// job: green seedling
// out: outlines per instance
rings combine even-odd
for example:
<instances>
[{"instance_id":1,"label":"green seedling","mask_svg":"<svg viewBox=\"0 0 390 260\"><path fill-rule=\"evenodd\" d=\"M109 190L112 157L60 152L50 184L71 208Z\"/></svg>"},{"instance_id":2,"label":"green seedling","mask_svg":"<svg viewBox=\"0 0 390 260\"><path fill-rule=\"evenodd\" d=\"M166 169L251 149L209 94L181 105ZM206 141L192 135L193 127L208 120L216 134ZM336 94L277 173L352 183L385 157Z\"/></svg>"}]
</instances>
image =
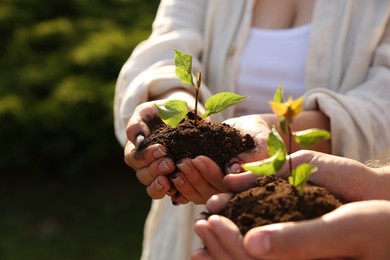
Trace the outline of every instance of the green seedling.
<instances>
[{"instance_id":1,"label":"green seedling","mask_svg":"<svg viewBox=\"0 0 390 260\"><path fill-rule=\"evenodd\" d=\"M273 175L281 169L287 160L287 156L290 155L293 138L301 147L306 147L314 144L320 140L326 140L330 138L330 134L328 131L319 129L308 129L306 130L293 132L291 129L294 117L301 113L303 104L303 99L302 97L295 100L290 97L287 102L283 102L283 92L282 85L280 85L275 93L273 101L269 102L273 111L279 118L279 125L283 133L287 135L288 148L274 126L271 130L267 140L267 150L270 157L261 161L244 164L242 166L244 170L249 171L255 174L264 175ZM303 188L312 173L318 170L315 166L308 164L302 164L293 169L292 161L290 158L289 163L289 173L290 171L289 183L297 189L299 195L303 195Z\"/></svg>"},{"instance_id":2,"label":"green seedling","mask_svg":"<svg viewBox=\"0 0 390 260\"><path fill-rule=\"evenodd\" d=\"M194 78L192 70L192 56L176 49L174 58L176 67L176 74L183 84L192 85L195 90L195 98L194 111L195 117L194 121L196 127L197 126L197 122L199 95L201 84L201 73L197 71L195 78ZM173 128L177 127L179 124L185 117L189 111L187 102L180 100L168 100L163 106L159 106L156 104L153 105L158 108L159 115L162 121ZM203 119L211 115L219 112L247 98L247 96L243 96L230 92L221 92L212 96L206 101L205 106L206 111L200 117Z\"/></svg>"}]
</instances>

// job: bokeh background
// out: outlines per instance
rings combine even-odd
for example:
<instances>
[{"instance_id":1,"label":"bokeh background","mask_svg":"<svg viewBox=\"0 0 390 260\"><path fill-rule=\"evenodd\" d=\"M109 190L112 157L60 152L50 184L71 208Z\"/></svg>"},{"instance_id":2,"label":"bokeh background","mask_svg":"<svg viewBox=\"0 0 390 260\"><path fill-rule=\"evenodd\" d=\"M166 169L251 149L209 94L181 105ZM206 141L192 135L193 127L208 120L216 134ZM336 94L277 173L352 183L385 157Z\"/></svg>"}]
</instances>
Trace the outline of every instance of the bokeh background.
<instances>
[{"instance_id":1,"label":"bokeh background","mask_svg":"<svg viewBox=\"0 0 390 260\"><path fill-rule=\"evenodd\" d=\"M136 179L132 170L123 164L123 151L114 135L112 111L115 82L121 67L138 43L148 37L159 1L149 0L0 0L0 254L0 260L89 259L140 259L143 225L150 203L144 188Z\"/></svg>"}]
</instances>

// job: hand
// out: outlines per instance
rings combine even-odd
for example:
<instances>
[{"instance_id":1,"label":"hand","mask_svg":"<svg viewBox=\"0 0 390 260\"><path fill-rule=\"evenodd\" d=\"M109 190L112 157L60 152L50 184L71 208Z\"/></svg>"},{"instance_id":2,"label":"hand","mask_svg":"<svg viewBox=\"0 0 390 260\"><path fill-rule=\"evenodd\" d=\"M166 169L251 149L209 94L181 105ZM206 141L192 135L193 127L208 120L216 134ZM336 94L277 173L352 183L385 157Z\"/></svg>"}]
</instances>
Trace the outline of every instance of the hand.
<instances>
[{"instance_id":1,"label":"hand","mask_svg":"<svg viewBox=\"0 0 390 260\"><path fill-rule=\"evenodd\" d=\"M213 215L207 220L198 220L195 225L195 231L202 239L207 249L199 249L193 253L192 259L287 259L328 259L333 258L380 259L389 259L388 241L390 240L390 201L364 201L346 204L331 212L319 218L307 221L282 223L253 228L242 238L236 225L225 217Z\"/></svg>"},{"instance_id":2,"label":"hand","mask_svg":"<svg viewBox=\"0 0 390 260\"><path fill-rule=\"evenodd\" d=\"M126 133L129 140L125 148L125 163L135 170L138 180L142 183L147 186L147 192L152 199L160 199L164 197L167 192L173 188L167 176L170 173L174 171L175 167L173 160L167 156L167 148L159 144L152 145L141 151L136 150L138 146L145 136L150 135L150 130L147 123L153 118L158 116L157 114L157 110L153 105L153 103L163 104L166 100L161 100L144 103L138 106L135 111L128 124Z\"/></svg>"},{"instance_id":3,"label":"hand","mask_svg":"<svg viewBox=\"0 0 390 260\"><path fill-rule=\"evenodd\" d=\"M323 258L334 258L338 257L360 259L390 259L390 253L387 246L390 239L390 201L363 201L346 204L320 218L308 221L277 224L251 229L244 238L244 247L250 255L264 259L273 258L281 258L285 259L300 258L316 259Z\"/></svg>"},{"instance_id":4,"label":"hand","mask_svg":"<svg viewBox=\"0 0 390 260\"><path fill-rule=\"evenodd\" d=\"M177 166L180 171L179 173L175 173L175 177L171 180L178 192L173 199L176 203L184 204L190 201L196 204L205 204L208 199L213 195L222 192L226 192L226 188L224 187L222 182L224 175L219 166L211 159L202 155L192 159L185 159L178 163Z\"/></svg>"},{"instance_id":5,"label":"hand","mask_svg":"<svg viewBox=\"0 0 390 260\"><path fill-rule=\"evenodd\" d=\"M172 180L180 195L175 200L182 204L192 201L197 204L205 203L210 196L221 192L226 191L225 184L226 179L220 168L210 159L204 156L200 156L192 160L188 159L184 160L176 166L182 171L178 174L174 174L178 177ZM254 139L257 145L257 149L248 153L242 153L238 155L229 162L229 166L226 170L226 172L235 173L242 171L240 164L246 162L251 162L269 156L264 148L270 130L268 126L262 118L254 115L255 116L246 116L234 118L224 121L224 122L235 128L240 130L245 134L250 134ZM228 176L227 180L228 184L230 179Z\"/></svg>"}]
</instances>

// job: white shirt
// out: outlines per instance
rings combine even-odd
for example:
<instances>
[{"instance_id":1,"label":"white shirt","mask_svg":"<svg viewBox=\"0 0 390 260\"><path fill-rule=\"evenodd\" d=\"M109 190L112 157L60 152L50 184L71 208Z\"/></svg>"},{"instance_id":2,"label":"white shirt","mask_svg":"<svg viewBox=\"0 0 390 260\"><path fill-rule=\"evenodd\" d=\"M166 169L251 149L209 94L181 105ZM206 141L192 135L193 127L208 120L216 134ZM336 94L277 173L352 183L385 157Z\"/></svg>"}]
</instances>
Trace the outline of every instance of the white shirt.
<instances>
[{"instance_id":1,"label":"white shirt","mask_svg":"<svg viewBox=\"0 0 390 260\"><path fill-rule=\"evenodd\" d=\"M280 84L283 84L284 95L285 101L290 96L297 98L304 94L304 90L305 68L311 24L294 27L296 28L272 30L256 28L251 29L247 42L241 54L240 63L240 68L236 79L237 93L241 95L249 96L249 98L237 104L235 112L236 116L251 114L267 113L271 112L269 101L271 101L276 90Z\"/></svg>"}]
</instances>

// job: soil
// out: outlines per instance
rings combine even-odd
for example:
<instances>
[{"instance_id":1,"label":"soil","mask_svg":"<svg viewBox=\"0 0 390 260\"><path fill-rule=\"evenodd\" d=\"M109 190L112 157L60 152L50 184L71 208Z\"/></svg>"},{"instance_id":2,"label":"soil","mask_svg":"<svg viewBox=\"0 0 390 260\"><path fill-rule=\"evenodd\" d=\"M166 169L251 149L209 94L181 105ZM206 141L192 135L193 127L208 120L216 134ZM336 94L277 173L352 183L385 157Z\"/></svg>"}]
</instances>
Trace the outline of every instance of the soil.
<instances>
[{"instance_id":1,"label":"soil","mask_svg":"<svg viewBox=\"0 0 390 260\"><path fill-rule=\"evenodd\" d=\"M262 176L257 179L255 187L236 194L231 198L227 206L218 214L226 217L230 219L239 227L240 231L243 235L250 229L254 227L275 223L312 219L323 215L333 210L342 205L342 202L323 187L319 187L309 183L305 186L303 196L299 196L297 190L285 180L272 176Z\"/></svg>"},{"instance_id":2,"label":"soil","mask_svg":"<svg viewBox=\"0 0 390 260\"><path fill-rule=\"evenodd\" d=\"M248 134L244 135L238 130L224 123L210 122L206 122L203 120L198 120L198 124L195 128L193 114L188 114L186 118L174 129L165 124L158 118L151 122L149 125L152 134L144 139L139 146L139 151L150 145L158 143L162 144L167 147L170 154L175 162L179 162L182 158L194 158L200 155L204 155L214 160L219 165L221 169L224 169L230 159L242 152L249 151L255 148L255 143L252 137Z\"/></svg>"},{"instance_id":3,"label":"soil","mask_svg":"<svg viewBox=\"0 0 390 260\"><path fill-rule=\"evenodd\" d=\"M226 207L219 214L230 218L239 228L243 235L253 227L282 222L310 219L318 217L339 207L342 203L326 189L311 184L305 185L304 196L298 196L298 191L286 181L273 176L259 177L256 182L256 187L234 195ZM204 155L213 159L223 170L231 158L242 152L249 151L255 148L255 143L250 135L244 135L236 129L226 124L212 122L199 121L196 128L192 117L190 113L175 129L166 125L158 118L149 123L151 134L142 141L138 149L141 150L150 145L158 143L165 145L174 161L178 162L184 158L194 158L199 155ZM171 178L175 177L175 172L171 174ZM171 200L175 204L174 195Z\"/></svg>"}]
</instances>

